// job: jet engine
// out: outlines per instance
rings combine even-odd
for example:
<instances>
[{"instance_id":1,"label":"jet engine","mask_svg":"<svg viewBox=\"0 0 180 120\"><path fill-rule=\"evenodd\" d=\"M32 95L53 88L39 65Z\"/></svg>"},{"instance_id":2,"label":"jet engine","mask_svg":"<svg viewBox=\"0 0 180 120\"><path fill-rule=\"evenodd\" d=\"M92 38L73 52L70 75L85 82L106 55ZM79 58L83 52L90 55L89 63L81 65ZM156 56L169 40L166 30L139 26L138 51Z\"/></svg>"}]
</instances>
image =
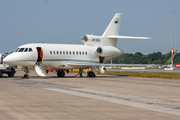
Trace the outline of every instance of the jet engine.
<instances>
[{"instance_id":1,"label":"jet engine","mask_svg":"<svg viewBox=\"0 0 180 120\"><path fill-rule=\"evenodd\" d=\"M103 57L110 57L121 53L123 52L118 49L114 47L110 46L106 46L104 47L98 47L95 52L98 56Z\"/></svg>"},{"instance_id":2,"label":"jet engine","mask_svg":"<svg viewBox=\"0 0 180 120\"><path fill-rule=\"evenodd\" d=\"M100 43L101 41L102 36L88 35L84 35L86 36L82 36L81 39L82 43L84 43L86 45L94 45Z\"/></svg>"}]
</instances>

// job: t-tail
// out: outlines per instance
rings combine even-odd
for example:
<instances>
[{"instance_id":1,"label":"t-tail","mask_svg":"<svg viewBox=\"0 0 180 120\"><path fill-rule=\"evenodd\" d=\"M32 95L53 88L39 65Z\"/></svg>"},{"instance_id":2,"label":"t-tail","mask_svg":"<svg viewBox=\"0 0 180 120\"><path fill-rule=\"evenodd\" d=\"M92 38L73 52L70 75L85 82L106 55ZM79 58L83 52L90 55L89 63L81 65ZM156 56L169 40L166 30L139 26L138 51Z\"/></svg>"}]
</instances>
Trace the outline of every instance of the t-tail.
<instances>
[{"instance_id":1,"label":"t-tail","mask_svg":"<svg viewBox=\"0 0 180 120\"><path fill-rule=\"evenodd\" d=\"M93 46L111 46L116 47L118 38L131 39L150 39L150 37L142 37L126 36L119 36L120 25L121 23L122 14L120 13L116 13L108 26L104 32L102 36L90 35L86 35L81 37L82 42L86 45Z\"/></svg>"}]
</instances>

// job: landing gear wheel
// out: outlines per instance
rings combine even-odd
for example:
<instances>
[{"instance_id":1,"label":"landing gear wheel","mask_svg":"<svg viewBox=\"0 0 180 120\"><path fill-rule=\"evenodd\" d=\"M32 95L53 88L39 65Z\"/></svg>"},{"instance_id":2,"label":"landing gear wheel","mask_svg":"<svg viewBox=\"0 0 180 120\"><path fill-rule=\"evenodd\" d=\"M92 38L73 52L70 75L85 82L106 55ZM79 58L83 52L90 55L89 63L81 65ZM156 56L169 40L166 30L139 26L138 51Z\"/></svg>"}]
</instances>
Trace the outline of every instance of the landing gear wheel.
<instances>
[{"instance_id":1,"label":"landing gear wheel","mask_svg":"<svg viewBox=\"0 0 180 120\"><path fill-rule=\"evenodd\" d=\"M0 78L4 77L3 76L2 70L0 70Z\"/></svg>"},{"instance_id":2,"label":"landing gear wheel","mask_svg":"<svg viewBox=\"0 0 180 120\"><path fill-rule=\"evenodd\" d=\"M65 72L62 70L58 70L57 72L57 76L60 77L65 77Z\"/></svg>"},{"instance_id":3,"label":"landing gear wheel","mask_svg":"<svg viewBox=\"0 0 180 120\"><path fill-rule=\"evenodd\" d=\"M88 73L88 77L96 77L95 73L91 71L89 72Z\"/></svg>"},{"instance_id":4,"label":"landing gear wheel","mask_svg":"<svg viewBox=\"0 0 180 120\"><path fill-rule=\"evenodd\" d=\"M24 78L28 79L30 77L28 76L30 75L26 74L25 73Z\"/></svg>"}]
</instances>

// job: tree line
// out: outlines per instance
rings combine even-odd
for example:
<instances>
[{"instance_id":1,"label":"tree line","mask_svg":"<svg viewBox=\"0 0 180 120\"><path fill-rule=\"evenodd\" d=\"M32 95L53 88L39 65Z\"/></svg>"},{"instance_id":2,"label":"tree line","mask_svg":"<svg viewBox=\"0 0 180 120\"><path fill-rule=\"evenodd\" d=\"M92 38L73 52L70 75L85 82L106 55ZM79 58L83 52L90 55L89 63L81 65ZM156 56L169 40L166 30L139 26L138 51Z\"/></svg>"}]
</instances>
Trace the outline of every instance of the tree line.
<instances>
[{"instance_id":1,"label":"tree line","mask_svg":"<svg viewBox=\"0 0 180 120\"><path fill-rule=\"evenodd\" d=\"M163 54L160 52L156 52L146 55L145 55L140 52L136 52L135 54L129 53L125 53L121 56L114 59L113 60L113 64L162 64L166 62L171 56L171 52L167 53L168 54ZM180 63L180 52L178 53L177 53L174 59L174 64L176 63Z\"/></svg>"}]
</instances>

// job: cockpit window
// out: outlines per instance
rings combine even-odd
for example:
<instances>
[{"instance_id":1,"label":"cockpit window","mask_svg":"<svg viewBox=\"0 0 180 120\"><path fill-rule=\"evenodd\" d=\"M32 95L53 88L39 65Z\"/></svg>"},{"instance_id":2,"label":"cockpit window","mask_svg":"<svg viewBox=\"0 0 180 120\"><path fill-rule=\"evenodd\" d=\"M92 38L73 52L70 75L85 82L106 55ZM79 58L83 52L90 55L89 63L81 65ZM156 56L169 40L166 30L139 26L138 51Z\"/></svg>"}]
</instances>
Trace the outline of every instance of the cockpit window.
<instances>
[{"instance_id":1,"label":"cockpit window","mask_svg":"<svg viewBox=\"0 0 180 120\"><path fill-rule=\"evenodd\" d=\"M27 52L28 50L28 48L25 48L24 52Z\"/></svg>"},{"instance_id":2,"label":"cockpit window","mask_svg":"<svg viewBox=\"0 0 180 120\"><path fill-rule=\"evenodd\" d=\"M24 48L19 48L21 49L17 52L23 52L24 50Z\"/></svg>"},{"instance_id":3,"label":"cockpit window","mask_svg":"<svg viewBox=\"0 0 180 120\"><path fill-rule=\"evenodd\" d=\"M18 52L20 48L18 48L14 51L17 52Z\"/></svg>"},{"instance_id":4,"label":"cockpit window","mask_svg":"<svg viewBox=\"0 0 180 120\"><path fill-rule=\"evenodd\" d=\"M33 52L32 48L29 48L29 52Z\"/></svg>"}]
</instances>

